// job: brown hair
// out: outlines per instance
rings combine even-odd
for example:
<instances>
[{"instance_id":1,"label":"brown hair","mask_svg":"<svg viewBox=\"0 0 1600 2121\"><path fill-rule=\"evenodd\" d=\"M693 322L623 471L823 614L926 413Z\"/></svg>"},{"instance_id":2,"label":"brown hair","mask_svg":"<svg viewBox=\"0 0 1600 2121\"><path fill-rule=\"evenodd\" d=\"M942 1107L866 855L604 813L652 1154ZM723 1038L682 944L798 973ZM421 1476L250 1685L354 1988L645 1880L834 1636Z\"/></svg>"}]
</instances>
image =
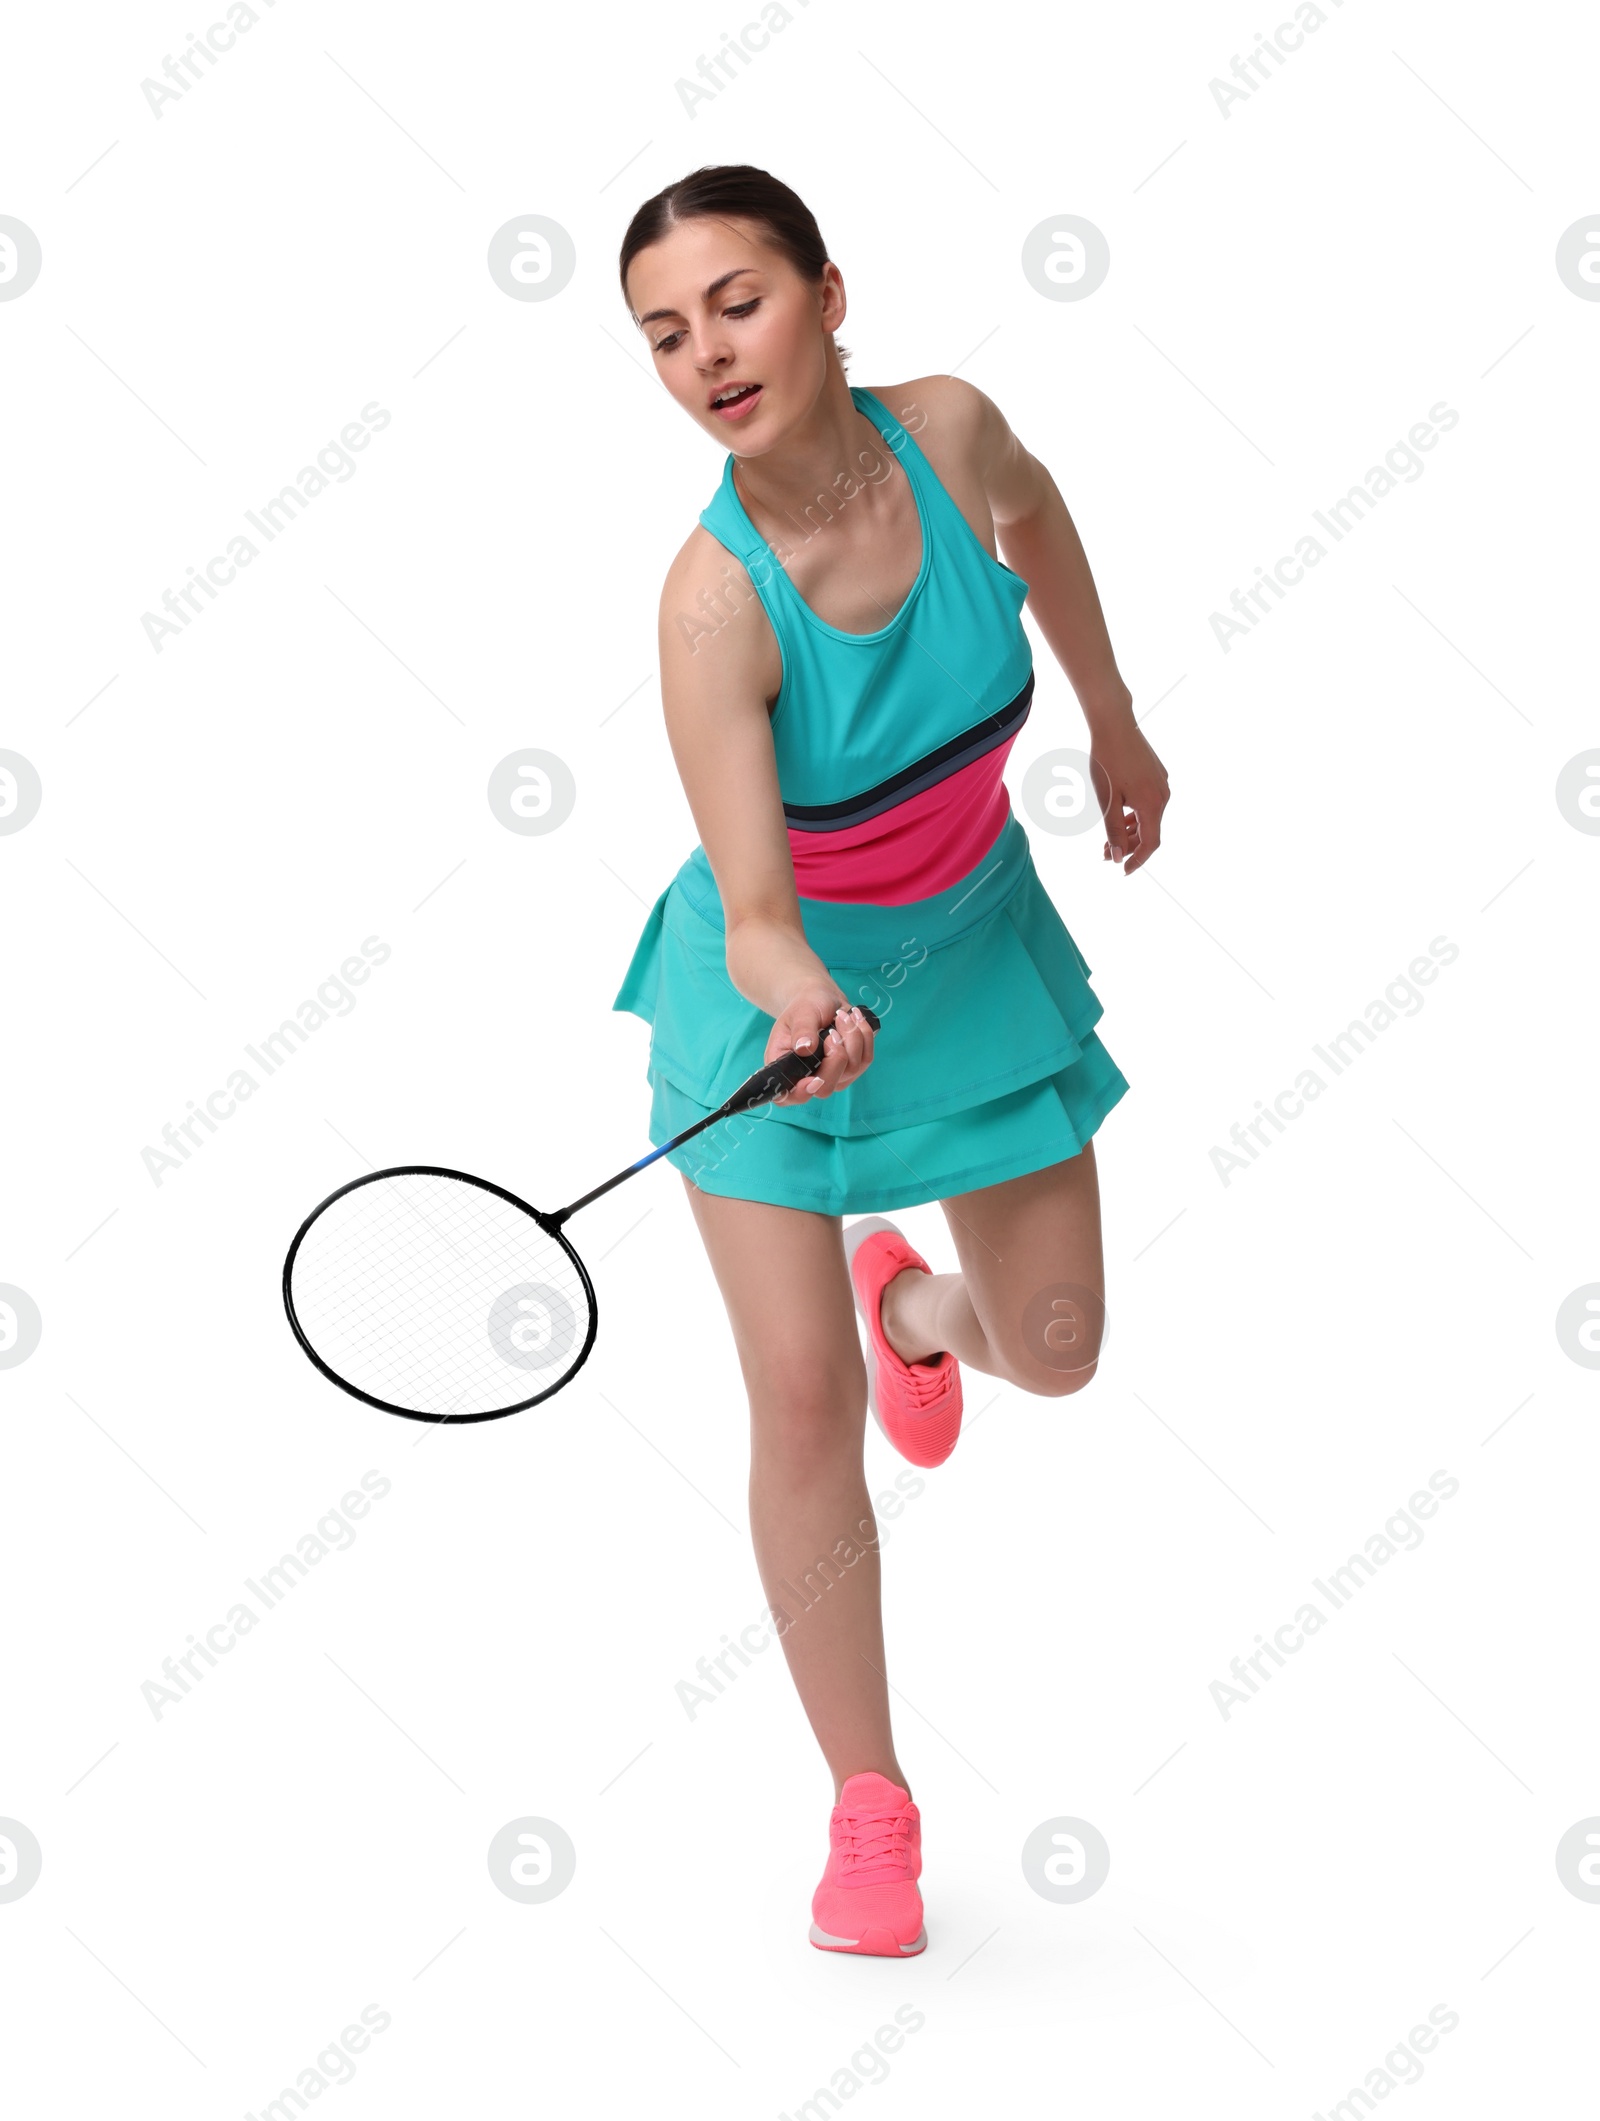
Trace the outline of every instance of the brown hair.
<instances>
[{"instance_id":1,"label":"brown hair","mask_svg":"<svg viewBox=\"0 0 1600 2121\"><path fill-rule=\"evenodd\" d=\"M638 253L661 239L677 224L696 217L742 216L759 224L774 249L786 258L805 281L820 284L829 255L814 216L796 192L770 173L750 165L700 166L639 206L623 238L618 269L625 303L627 270ZM834 336L833 345L842 367L847 367L851 353Z\"/></svg>"}]
</instances>

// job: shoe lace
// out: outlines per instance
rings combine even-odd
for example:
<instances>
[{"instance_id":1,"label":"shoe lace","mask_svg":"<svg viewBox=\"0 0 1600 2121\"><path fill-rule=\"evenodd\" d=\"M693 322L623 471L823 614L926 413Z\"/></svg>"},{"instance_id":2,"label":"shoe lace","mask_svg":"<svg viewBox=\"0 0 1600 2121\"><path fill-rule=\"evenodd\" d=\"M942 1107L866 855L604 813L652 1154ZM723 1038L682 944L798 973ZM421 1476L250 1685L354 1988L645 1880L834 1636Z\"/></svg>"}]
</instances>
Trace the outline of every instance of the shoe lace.
<instances>
[{"instance_id":1,"label":"shoe lace","mask_svg":"<svg viewBox=\"0 0 1600 2121\"><path fill-rule=\"evenodd\" d=\"M941 1357L934 1365L915 1363L907 1365L904 1386L906 1399L915 1407L921 1409L944 1398L948 1392L950 1364Z\"/></svg>"},{"instance_id":2,"label":"shoe lace","mask_svg":"<svg viewBox=\"0 0 1600 2121\"><path fill-rule=\"evenodd\" d=\"M835 1814L840 1830L843 1868L849 1870L877 1864L905 1865L913 1819L910 1807L891 1813L853 1811L840 1807Z\"/></svg>"}]
</instances>

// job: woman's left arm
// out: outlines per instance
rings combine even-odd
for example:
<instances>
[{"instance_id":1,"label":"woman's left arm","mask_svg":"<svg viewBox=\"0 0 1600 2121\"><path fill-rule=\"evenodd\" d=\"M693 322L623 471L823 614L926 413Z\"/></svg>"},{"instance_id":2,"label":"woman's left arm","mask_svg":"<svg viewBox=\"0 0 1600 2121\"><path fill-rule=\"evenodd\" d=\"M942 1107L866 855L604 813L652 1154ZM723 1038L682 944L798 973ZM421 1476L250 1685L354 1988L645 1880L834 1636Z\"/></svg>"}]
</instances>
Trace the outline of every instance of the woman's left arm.
<instances>
[{"instance_id":1,"label":"woman's left arm","mask_svg":"<svg viewBox=\"0 0 1600 2121\"><path fill-rule=\"evenodd\" d=\"M1027 606L1074 689L1089 728L1092 777L1106 826L1105 858L1121 863L1129 875L1158 849L1169 787L1166 770L1135 722L1131 694L1120 673L1086 554L1063 498L1049 470L1024 448L993 401L976 391L980 404L977 448L983 484L1004 559L1029 585Z\"/></svg>"}]
</instances>

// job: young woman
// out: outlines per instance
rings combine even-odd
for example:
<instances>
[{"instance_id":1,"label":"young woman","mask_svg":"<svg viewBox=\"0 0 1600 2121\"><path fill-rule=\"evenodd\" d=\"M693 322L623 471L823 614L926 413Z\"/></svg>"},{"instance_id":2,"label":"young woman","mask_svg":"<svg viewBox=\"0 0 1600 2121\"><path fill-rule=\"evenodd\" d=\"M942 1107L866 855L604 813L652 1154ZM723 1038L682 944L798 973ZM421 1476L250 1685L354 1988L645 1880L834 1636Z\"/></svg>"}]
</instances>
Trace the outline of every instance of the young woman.
<instances>
[{"instance_id":1,"label":"young woman","mask_svg":"<svg viewBox=\"0 0 1600 2121\"><path fill-rule=\"evenodd\" d=\"M903 1956L924 1949L919 1815L891 1736L875 1519L862 1468L865 1409L912 1465L938 1466L959 1438L963 1365L1045 1396L1077 1391L1094 1375L1105 1305L1093 1132L1128 1085L1092 1029L1101 1012L1083 961L1039 880L1000 776L1034 691L1024 600L1083 706L1110 858L1130 874L1157 849L1168 779L1135 723L1083 550L1056 484L983 392L949 376L853 390L834 331L847 315L844 284L803 201L764 170L702 167L639 207L620 251L621 290L665 388L690 419L729 449L720 486L667 572L658 621L666 732L701 840L652 909L614 1005L650 1021L651 1138L658 1145L708 1113L766 1059L823 1042L820 1072L754 1115L719 1123L673 1154L730 1319L751 1413L750 1520L773 1625L835 1785L828 1863L813 1901L812 1944L834 1951ZM880 1211L939 1200L960 1268L937 1274Z\"/></svg>"}]
</instances>

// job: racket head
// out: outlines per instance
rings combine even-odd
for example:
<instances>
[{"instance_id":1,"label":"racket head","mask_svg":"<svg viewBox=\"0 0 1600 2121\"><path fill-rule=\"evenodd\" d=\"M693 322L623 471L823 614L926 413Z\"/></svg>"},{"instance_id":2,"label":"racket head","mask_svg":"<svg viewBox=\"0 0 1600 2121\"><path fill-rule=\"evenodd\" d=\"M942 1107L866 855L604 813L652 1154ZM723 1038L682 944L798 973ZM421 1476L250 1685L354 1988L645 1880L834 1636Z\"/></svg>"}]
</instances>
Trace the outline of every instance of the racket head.
<instances>
[{"instance_id":1,"label":"racket head","mask_svg":"<svg viewBox=\"0 0 1600 2121\"><path fill-rule=\"evenodd\" d=\"M387 1413L421 1421L463 1423L497 1419L539 1404L565 1385L587 1359L597 1332L594 1288L582 1261L554 1221L503 1187L446 1166L397 1166L364 1175L335 1190L304 1219L286 1253L281 1284L286 1314L300 1347L323 1375L349 1395Z\"/></svg>"}]
</instances>

